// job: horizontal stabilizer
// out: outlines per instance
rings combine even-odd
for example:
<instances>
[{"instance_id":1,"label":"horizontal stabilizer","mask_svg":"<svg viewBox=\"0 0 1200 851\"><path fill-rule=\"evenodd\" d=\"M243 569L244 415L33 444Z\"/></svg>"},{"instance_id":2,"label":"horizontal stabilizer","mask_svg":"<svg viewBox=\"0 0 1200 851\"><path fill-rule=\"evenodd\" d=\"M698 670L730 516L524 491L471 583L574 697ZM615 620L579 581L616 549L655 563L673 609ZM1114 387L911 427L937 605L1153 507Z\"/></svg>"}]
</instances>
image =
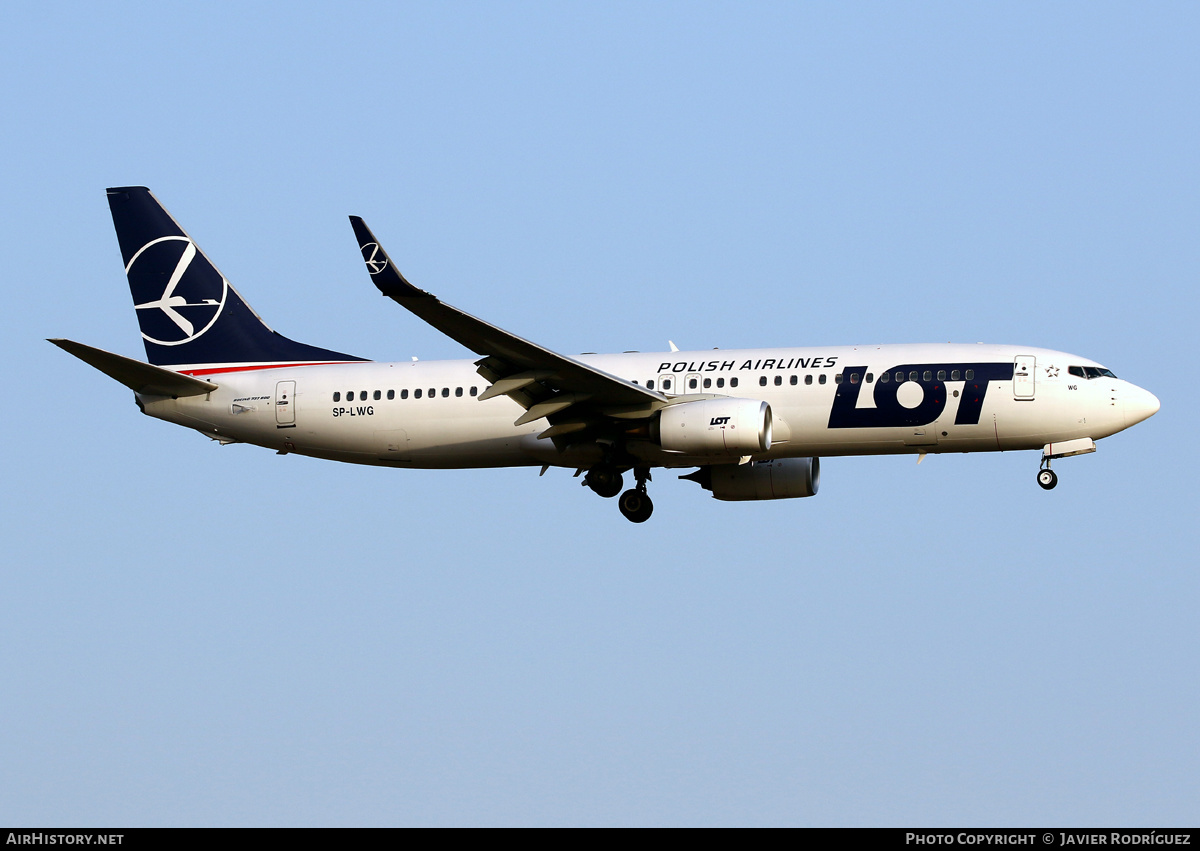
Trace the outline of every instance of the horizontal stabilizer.
<instances>
[{"instance_id":1,"label":"horizontal stabilizer","mask_svg":"<svg viewBox=\"0 0 1200 851\"><path fill-rule=\"evenodd\" d=\"M52 343L128 387L136 392L149 395L180 397L202 395L218 389L218 385L66 339L48 339Z\"/></svg>"}]
</instances>

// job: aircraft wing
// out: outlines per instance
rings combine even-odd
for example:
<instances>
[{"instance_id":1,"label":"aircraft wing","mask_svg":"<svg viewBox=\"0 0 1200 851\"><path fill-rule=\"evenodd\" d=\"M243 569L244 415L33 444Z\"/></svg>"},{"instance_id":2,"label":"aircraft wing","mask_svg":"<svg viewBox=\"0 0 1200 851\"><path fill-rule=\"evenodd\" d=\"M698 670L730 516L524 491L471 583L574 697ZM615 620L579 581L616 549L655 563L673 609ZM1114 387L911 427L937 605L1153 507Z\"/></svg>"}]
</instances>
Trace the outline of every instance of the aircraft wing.
<instances>
[{"instance_id":1,"label":"aircraft wing","mask_svg":"<svg viewBox=\"0 0 1200 851\"><path fill-rule=\"evenodd\" d=\"M149 395L180 397L203 395L217 389L219 385L69 340L56 338L47 340L138 393Z\"/></svg>"},{"instance_id":2,"label":"aircraft wing","mask_svg":"<svg viewBox=\"0 0 1200 851\"><path fill-rule=\"evenodd\" d=\"M516 421L518 425L548 416L560 427L554 434L583 429L585 422L571 423L560 413L576 405L575 415L588 411L615 416L647 416L668 401L664 395L533 343L442 302L437 297L408 283L360 216L349 217L373 283L384 294L454 340L484 357L477 363L481 375L493 384L481 395L481 400L507 394L528 411Z\"/></svg>"}]
</instances>

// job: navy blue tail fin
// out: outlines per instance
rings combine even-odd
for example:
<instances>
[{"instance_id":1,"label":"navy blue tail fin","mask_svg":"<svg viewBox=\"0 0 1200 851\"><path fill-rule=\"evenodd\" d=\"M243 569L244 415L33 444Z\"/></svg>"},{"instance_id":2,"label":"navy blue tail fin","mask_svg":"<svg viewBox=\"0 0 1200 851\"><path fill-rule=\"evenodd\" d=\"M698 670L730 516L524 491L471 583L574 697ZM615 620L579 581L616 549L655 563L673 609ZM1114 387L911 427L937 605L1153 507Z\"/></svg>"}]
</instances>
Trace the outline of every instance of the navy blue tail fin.
<instances>
[{"instance_id":1,"label":"navy blue tail fin","mask_svg":"<svg viewBox=\"0 0 1200 851\"><path fill-rule=\"evenodd\" d=\"M268 328L146 187L122 187L107 189L109 203L149 363L161 366L292 364L360 361L364 359L295 342Z\"/></svg>"}]
</instances>

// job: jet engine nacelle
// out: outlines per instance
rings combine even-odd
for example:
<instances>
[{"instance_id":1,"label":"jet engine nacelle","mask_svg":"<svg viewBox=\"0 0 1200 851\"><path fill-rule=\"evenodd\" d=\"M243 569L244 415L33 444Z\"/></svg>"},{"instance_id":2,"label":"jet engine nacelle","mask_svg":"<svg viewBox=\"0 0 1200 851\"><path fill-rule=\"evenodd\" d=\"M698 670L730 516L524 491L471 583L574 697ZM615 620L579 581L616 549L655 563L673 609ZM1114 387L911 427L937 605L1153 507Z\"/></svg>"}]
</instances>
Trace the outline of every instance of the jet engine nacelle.
<instances>
[{"instance_id":1,"label":"jet engine nacelle","mask_svg":"<svg viewBox=\"0 0 1200 851\"><path fill-rule=\"evenodd\" d=\"M657 423L657 438L663 449L698 456L744 456L766 451L771 447L772 417L770 406L762 400L724 398L681 403L663 408Z\"/></svg>"},{"instance_id":2,"label":"jet engine nacelle","mask_svg":"<svg viewBox=\"0 0 1200 851\"><path fill-rule=\"evenodd\" d=\"M769 460L739 465L728 464L705 467L682 478L698 482L704 488L711 491L714 498L726 501L759 500L806 497L816 495L819 485L820 470L819 457Z\"/></svg>"}]
</instances>

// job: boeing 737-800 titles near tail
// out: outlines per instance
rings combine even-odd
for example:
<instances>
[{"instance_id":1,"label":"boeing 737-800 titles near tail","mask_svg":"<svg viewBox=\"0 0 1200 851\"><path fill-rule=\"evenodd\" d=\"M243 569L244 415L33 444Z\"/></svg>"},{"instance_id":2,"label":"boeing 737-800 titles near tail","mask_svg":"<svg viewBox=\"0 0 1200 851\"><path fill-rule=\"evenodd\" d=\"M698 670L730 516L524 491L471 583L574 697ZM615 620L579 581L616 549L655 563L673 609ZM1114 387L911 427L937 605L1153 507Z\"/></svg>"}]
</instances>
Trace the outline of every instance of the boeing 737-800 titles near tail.
<instances>
[{"instance_id":1,"label":"boeing 737-800 titles near tail","mask_svg":"<svg viewBox=\"0 0 1200 851\"><path fill-rule=\"evenodd\" d=\"M785 348L564 356L468 315L408 282L360 217L350 221L370 277L381 293L477 354L474 360L380 363L292 341L269 328L145 187L109 188L108 198L149 364L62 339L50 341L131 388L143 413L197 430L222 443L246 442L277 450L340 461L393 467L460 468L539 465L571 468L600 497L617 497L621 512L633 522L644 522L653 509L645 488L653 468L698 468L686 476L723 501L810 497L817 492L821 456L1041 449L1038 483L1047 490L1057 483L1051 460L1095 451L1095 441L1150 417L1160 408L1157 398L1087 358L1026 346L933 344ZM623 475L631 471L637 484L622 494Z\"/></svg>"}]
</instances>

